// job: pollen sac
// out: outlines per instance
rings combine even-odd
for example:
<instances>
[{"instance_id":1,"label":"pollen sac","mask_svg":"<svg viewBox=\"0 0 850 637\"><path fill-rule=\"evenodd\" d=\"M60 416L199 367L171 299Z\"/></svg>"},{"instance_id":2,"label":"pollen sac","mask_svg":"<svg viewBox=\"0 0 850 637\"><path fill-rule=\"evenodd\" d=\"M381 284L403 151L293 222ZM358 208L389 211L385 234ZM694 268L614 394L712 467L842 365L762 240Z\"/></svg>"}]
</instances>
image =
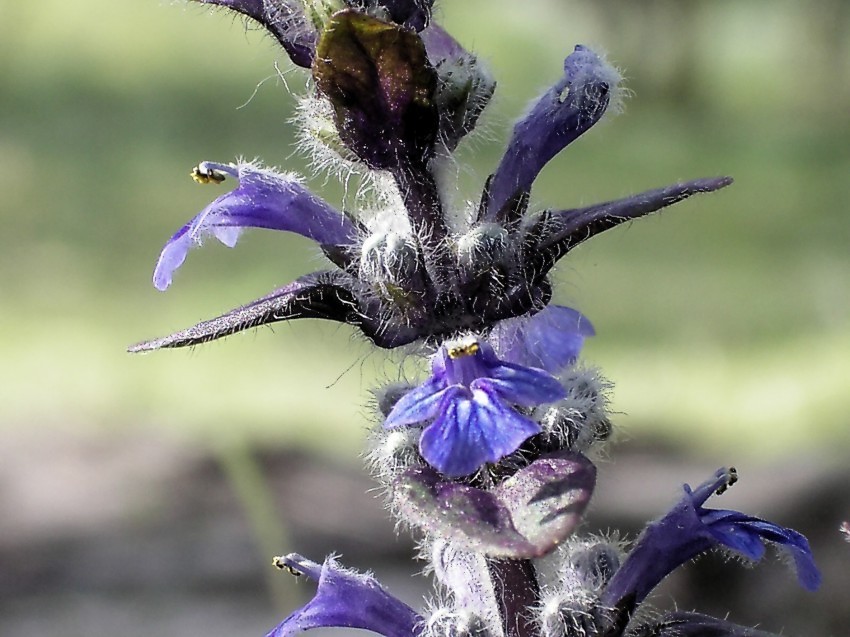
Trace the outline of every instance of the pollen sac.
<instances>
[{"instance_id":1,"label":"pollen sac","mask_svg":"<svg viewBox=\"0 0 850 637\"><path fill-rule=\"evenodd\" d=\"M386 301L390 302L403 313L417 305L416 301L425 293L425 286L420 267L420 257L417 245L411 237L392 232L374 234L367 238L362 247L360 265L360 279L366 283Z\"/></svg>"},{"instance_id":2,"label":"pollen sac","mask_svg":"<svg viewBox=\"0 0 850 637\"><path fill-rule=\"evenodd\" d=\"M329 99L333 107L335 123L344 144L372 169L403 169L409 166L422 167L432 155L438 129L438 111L434 98L437 79L436 73L428 61L424 44L418 35L396 24L383 21L348 9L334 14L327 24L318 44L312 72L319 91Z\"/></svg>"}]
</instances>

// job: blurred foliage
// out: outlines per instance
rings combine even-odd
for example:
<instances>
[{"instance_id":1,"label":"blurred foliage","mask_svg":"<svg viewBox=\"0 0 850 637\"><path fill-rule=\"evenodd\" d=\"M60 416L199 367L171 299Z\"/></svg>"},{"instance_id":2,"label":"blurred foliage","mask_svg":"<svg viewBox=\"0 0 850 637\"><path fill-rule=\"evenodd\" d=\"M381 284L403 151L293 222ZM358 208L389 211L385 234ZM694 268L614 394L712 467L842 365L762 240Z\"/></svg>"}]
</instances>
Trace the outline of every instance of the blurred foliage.
<instances>
[{"instance_id":1,"label":"blurred foliage","mask_svg":"<svg viewBox=\"0 0 850 637\"><path fill-rule=\"evenodd\" d=\"M476 198L483 178L497 163L513 117L559 73L561 60L580 41L603 49L625 72L632 92L625 115L604 122L551 163L533 193L538 205L567 206L613 198L680 179L731 173L737 185L714 196L696 198L663 214L605 234L569 256L558 271L560 298L590 315L598 331L586 354L616 382L614 406L631 437L660 430L687 444L744 454L846 449L850 433L850 251L850 121L850 2L835 0L696 1L444 0L439 19L459 40L488 60L501 84L482 134L460 152L460 200ZM247 234L232 253L217 244L192 253L168 294L156 293L148 278L164 239L220 192L192 185L187 172L201 159L227 161L241 154L307 174L306 159L294 152L291 90L299 92L306 80L262 34L221 12L179 3L42 0L0 4L0 199L4 229L0 234L1 418L6 427L87 427L116 434L133 427L157 427L197 441L322 445L352 457L364 430L363 394L379 378L395 378L406 354L375 352L345 327L302 321L185 352L165 352L134 358L123 353L127 343L180 328L260 295L321 264L315 250L302 238L259 231ZM344 197L341 187L323 175L308 175L311 186L337 205Z\"/></svg>"}]
</instances>

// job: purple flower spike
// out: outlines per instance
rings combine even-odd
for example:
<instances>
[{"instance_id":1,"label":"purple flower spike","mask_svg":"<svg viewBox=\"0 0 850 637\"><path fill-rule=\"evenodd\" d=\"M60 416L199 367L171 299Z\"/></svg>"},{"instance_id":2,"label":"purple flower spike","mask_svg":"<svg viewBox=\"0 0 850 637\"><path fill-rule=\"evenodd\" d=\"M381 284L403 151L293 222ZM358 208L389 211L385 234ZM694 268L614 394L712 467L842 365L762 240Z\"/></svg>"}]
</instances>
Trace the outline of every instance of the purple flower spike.
<instances>
[{"instance_id":1,"label":"purple flower spike","mask_svg":"<svg viewBox=\"0 0 850 637\"><path fill-rule=\"evenodd\" d=\"M254 20L268 30L278 41L287 53L294 64L308 69L312 63L315 51L316 33L305 20L300 2L285 0L270 2L263 0L193 0L200 3L225 7Z\"/></svg>"},{"instance_id":2,"label":"purple flower spike","mask_svg":"<svg viewBox=\"0 0 850 637\"><path fill-rule=\"evenodd\" d=\"M318 589L315 597L305 606L292 614L269 633L266 637L289 637L300 631L330 627L358 628L373 631L385 637L415 637L420 634L423 618L412 609L382 588L374 578L343 569L330 557L321 566L296 554L276 559L276 565L318 581Z\"/></svg>"},{"instance_id":3,"label":"purple flower spike","mask_svg":"<svg viewBox=\"0 0 850 637\"><path fill-rule=\"evenodd\" d=\"M515 126L506 151L487 188L487 203L483 220L504 222L521 216L524 211L515 209L511 203L522 199L531 189L532 184L545 164L599 120L609 104L610 96L620 79L619 73L588 48L580 45L564 61L564 76L541 97Z\"/></svg>"},{"instance_id":4,"label":"purple flower spike","mask_svg":"<svg viewBox=\"0 0 850 637\"><path fill-rule=\"evenodd\" d=\"M799 582L806 590L814 590L820 585L820 575L814 563L808 540L798 532L736 511L707 509L702 506L712 494L721 494L738 479L734 469L719 469L712 478L693 490L688 485L684 485L685 496L664 518L649 524L624 563L614 576L601 597L603 607L612 608L621 621L629 616L637 605L673 570L693 558L715 547L725 547L753 561L759 561L765 554L764 542L772 542L790 553L794 561Z\"/></svg>"},{"instance_id":5,"label":"purple flower spike","mask_svg":"<svg viewBox=\"0 0 850 637\"><path fill-rule=\"evenodd\" d=\"M427 462L446 476L459 477L471 474L487 463L494 463L513 452L529 437L541 431L540 425L517 412L513 405L531 407L556 401L566 396L566 391L557 379L544 371L499 360L489 345L476 339L467 339L444 345L432 359L432 376L401 398L387 417L383 427L391 428L434 420L424 429L420 442L420 453Z\"/></svg>"},{"instance_id":6,"label":"purple flower spike","mask_svg":"<svg viewBox=\"0 0 850 637\"><path fill-rule=\"evenodd\" d=\"M507 362L541 369L554 374L575 362L587 337L594 336L595 332L589 320L577 311L566 306L550 305L532 316L517 317L499 322L492 331L489 338L498 357Z\"/></svg>"},{"instance_id":7,"label":"purple flower spike","mask_svg":"<svg viewBox=\"0 0 850 637\"><path fill-rule=\"evenodd\" d=\"M238 178L239 186L234 190L219 197L173 235L162 250L153 275L153 282L157 289L164 290L171 284L173 272L182 265L190 248L201 243L206 236L212 235L229 247L233 247L244 228L251 227L290 231L309 238L323 245L344 246L356 241L357 228L351 220L304 188L294 177L258 167L248 163L242 163L237 166L203 162L193 171L193 178L202 183L221 182L228 176Z\"/></svg>"}]
</instances>

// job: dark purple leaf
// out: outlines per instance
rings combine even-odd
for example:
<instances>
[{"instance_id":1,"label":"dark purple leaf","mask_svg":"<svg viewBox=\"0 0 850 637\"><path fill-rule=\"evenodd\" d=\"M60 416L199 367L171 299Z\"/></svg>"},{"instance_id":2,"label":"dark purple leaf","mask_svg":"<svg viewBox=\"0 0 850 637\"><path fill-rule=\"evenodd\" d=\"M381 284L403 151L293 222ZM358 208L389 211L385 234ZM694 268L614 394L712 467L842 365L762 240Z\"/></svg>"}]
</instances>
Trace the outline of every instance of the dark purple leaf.
<instances>
[{"instance_id":1,"label":"dark purple leaf","mask_svg":"<svg viewBox=\"0 0 850 637\"><path fill-rule=\"evenodd\" d=\"M428 61L424 45L418 35L396 24L385 22L352 10L343 10L334 15L327 24L318 44L313 73L318 89L329 98L333 106L336 126L343 142L366 164L375 169L395 169L406 166L423 166L432 153L438 126L438 111L433 99L436 83L436 73Z\"/></svg>"}]
</instances>

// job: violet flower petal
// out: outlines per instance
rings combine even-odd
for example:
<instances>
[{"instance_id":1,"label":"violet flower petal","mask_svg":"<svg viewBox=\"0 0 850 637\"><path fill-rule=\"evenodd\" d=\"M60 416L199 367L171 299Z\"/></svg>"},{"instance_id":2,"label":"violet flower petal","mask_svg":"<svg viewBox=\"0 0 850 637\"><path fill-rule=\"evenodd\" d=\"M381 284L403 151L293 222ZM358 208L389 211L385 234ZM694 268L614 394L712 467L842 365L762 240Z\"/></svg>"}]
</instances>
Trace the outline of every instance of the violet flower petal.
<instances>
[{"instance_id":1,"label":"violet flower petal","mask_svg":"<svg viewBox=\"0 0 850 637\"><path fill-rule=\"evenodd\" d=\"M398 400L388 415L383 426L388 429L406 425L414 424L432 419L437 415L444 400L451 400L467 391L457 385L447 386L442 378L431 377L422 384L409 391Z\"/></svg>"},{"instance_id":2,"label":"violet flower petal","mask_svg":"<svg viewBox=\"0 0 850 637\"><path fill-rule=\"evenodd\" d=\"M351 220L303 187L294 177L244 163L234 166L203 162L200 167L207 173L214 173L222 179L227 175L238 178L240 183L237 188L217 198L200 213L175 233L162 250L155 269L153 279L156 288L163 291L171 284L173 272L183 263L190 248L201 243L205 236L212 235L229 247L233 247L242 229L252 227L294 232L322 244L341 246L351 244L357 239L357 228Z\"/></svg>"},{"instance_id":3,"label":"violet flower petal","mask_svg":"<svg viewBox=\"0 0 850 637\"><path fill-rule=\"evenodd\" d=\"M550 305L534 315L518 317L501 321L494 327L488 338L500 359L512 363L525 366L539 368L554 374L558 373L575 362L587 337L594 336L595 332L589 320L572 308L556 305Z\"/></svg>"},{"instance_id":4,"label":"violet flower petal","mask_svg":"<svg viewBox=\"0 0 850 637\"><path fill-rule=\"evenodd\" d=\"M447 397L433 423L424 430L420 440L420 452L426 461L446 476L459 477L472 474L487 462L494 463L513 452L529 437L542 431L539 424L525 417L503 404L497 393L482 386L469 392L463 391Z\"/></svg>"},{"instance_id":5,"label":"violet flower petal","mask_svg":"<svg viewBox=\"0 0 850 637\"><path fill-rule=\"evenodd\" d=\"M507 221L516 213L507 205L531 190L532 184L543 167L564 148L586 131L602 117L609 103L610 95L620 78L616 71L588 48L580 45L564 61L564 76L541 97L515 126L506 151L498 167L490 180L486 195L487 203L483 221Z\"/></svg>"},{"instance_id":6,"label":"violet flower petal","mask_svg":"<svg viewBox=\"0 0 850 637\"><path fill-rule=\"evenodd\" d=\"M426 461L446 475L457 477L471 474L487 462L492 463L513 452L529 437L541 431L540 425L517 412L512 406L532 407L566 398L567 391L558 380L543 370L524 367L499 360L488 343L473 339L443 345L432 359L432 374L426 381L403 396L391 410L384 424L388 428L434 420L425 429L420 439L420 452Z\"/></svg>"},{"instance_id":7,"label":"violet flower petal","mask_svg":"<svg viewBox=\"0 0 850 637\"><path fill-rule=\"evenodd\" d=\"M474 389L479 388L496 394L507 403L528 407L559 401L567 396L567 391L557 379L545 371L507 363L502 363L492 369L487 377L475 380L469 386Z\"/></svg>"},{"instance_id":8,"label":"violet flower petal","mask_svg":"<svg viewBox=\"0 0 850 637\"><path fill-rule=\"evenodd\" d=\"M263 0L193 0L199 3L225 7L253 19L269 31L278 41L287 53L294 64L306 68L311 66L315 50L316 33L309 26L303 14L302 3L288 0L278 0L274 2Z\"/></svg>"},{"instance_id":9,"label":"violet flower petal","mask_svg":"<svg viewBox=\"0 0 850 637\"><path fill-rule=\"evenodd\" d=\"M291 554L279 560L279 565L318 581L318 587L315 597L306 605L292 614L270 632L266 637L290 637L298 632L316 628L333 627L356 628L372 631L386 637L415 637L421 633L423 618L411 608L389 593L372 576L358 574L340 567L333 558L328 558L321 566L296 554Z\"/></svg>"},{"instance_id":10,"label":"violet flower petal","mask_svg":"<svg viewBox=\"0 0 850 637\"><path fill-rule=\"evenodd\" d=\"M757 518L733 511L704 509L702 505L714 493L721 493L737 479L734 469L719 469L712 478L693 490L688 485L684 486L685 495L679 503L662 518L648 525L621 567L610 581L600 600L603 607L611 608L622 617L630 615L658 583L677 567L714 547L725 547L754 560L760 559L764 553L763 542L773 542L793 556L800 584L808 590L815 590L820 584L820 575L816 567L806 538L797 532Z\"/></svg>"}]
</instances>

